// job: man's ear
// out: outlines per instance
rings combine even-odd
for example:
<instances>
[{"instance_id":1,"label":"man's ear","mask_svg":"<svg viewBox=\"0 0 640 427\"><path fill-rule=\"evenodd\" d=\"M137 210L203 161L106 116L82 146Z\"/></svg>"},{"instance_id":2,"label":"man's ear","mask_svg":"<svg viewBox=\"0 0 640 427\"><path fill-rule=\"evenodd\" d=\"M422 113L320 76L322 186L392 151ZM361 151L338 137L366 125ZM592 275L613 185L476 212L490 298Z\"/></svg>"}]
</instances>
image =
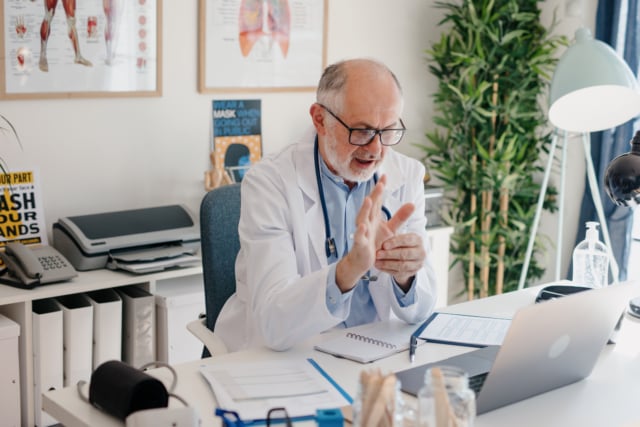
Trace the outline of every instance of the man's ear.
<instances>
[{"instance_id":1,"label":"man's ear","mask_svg":"<svg viewBox=\"0 0 640 427\"><path fill-rule=\"evenodd\" d=\"M324 135L328 132L326 127L324 109L317 103L313 103L310 108L310 113L314 127L315 127L316 131L319 135Z\"/></svg>"}]
</instances>

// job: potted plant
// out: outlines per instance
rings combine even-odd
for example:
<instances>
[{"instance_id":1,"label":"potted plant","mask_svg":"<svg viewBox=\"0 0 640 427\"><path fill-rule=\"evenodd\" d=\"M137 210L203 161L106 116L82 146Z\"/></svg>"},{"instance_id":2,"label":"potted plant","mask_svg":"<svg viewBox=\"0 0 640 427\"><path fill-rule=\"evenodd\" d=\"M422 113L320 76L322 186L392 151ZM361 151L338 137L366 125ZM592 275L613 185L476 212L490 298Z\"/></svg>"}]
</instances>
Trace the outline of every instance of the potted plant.
<instances>
[{"instance_id":1,"label":"potted plant","mask_svg":"<svg viewBox=\"0 0 640 427\"><path fill-rule=\"evenodd\" d=\"M12 136L16 141L22 150L22 145L19 138L18 134L15 128L9 120L4 116L0 114L0 131L3 136L8 135ZM4 174L9 172L7 161L0 154L0 171Z\"/></svg>"},{"instance_id":2,"label":"potted plant","mask_svg":"<svg viewBox=\"0 0 640 427\"><path fill-rule=\"evenodd\" d=\"M547 151L551 140L541 102L548 86L557 48L568 41L562 36L554 36L540 24L539 0L464 0L435 3L446 12L440 24L444 30L439 40L427 51L430 72L439 79L438 89L434 95L436 128L426 134L430 144L420 146L424 151L426 164L445 187L448 212L443 213L444 220L454 227L451 246L453 264L462 264L468 298L481 297L517 288L540 188L535 179L541 170L541 153ZM529 280L541 277L545 270L536 260L535 254L545 247L538 236L528 273ZM551 187L547 192L544 208L551 211L555 209L555 189Z\"/></svg>"}]
</instances>

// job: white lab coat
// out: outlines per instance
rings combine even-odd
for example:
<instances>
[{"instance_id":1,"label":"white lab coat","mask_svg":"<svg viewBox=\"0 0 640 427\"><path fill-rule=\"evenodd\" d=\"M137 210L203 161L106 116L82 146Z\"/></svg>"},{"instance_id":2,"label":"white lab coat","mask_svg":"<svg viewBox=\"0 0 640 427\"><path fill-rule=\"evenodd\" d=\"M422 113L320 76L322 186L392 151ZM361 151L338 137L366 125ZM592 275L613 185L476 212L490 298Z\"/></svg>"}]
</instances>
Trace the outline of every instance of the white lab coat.
<instances>
[{"instance_id":1,"label":"white lab coat","mask_svg":"<svg viewBox=\"0 0 640 427\"><path fill-rule=\"evenodd\" d=\"M291 145L277 155L264 159L249 170L242 181L241 210L239 233L241 248L236 261L237 291L225 304L217 320L214 330L230 351L265 345L276 350L285 350L310 337L341 324L349 314L348 308L337 316L331 315L326 304L327 275L329 270L325 249L324 220L314 166L314 144L312 138L307 142ZM415 303L406 307L400 307L393 292L391 275L372 269L371 274L378 276L378 280L370 282L369 289L380 320L397 317L409 323L417 323L427 318L435 306L436 294L435 276L429 260L430 250L425 230L423 175L425 167L416 160L389 149L377 174L387 174L386 197L383 203L393 215L399 207L408 202L415 203L416 210L399 233L413 232L422 235L428 259L416 277Z\"/></svg>"}]
</instances>

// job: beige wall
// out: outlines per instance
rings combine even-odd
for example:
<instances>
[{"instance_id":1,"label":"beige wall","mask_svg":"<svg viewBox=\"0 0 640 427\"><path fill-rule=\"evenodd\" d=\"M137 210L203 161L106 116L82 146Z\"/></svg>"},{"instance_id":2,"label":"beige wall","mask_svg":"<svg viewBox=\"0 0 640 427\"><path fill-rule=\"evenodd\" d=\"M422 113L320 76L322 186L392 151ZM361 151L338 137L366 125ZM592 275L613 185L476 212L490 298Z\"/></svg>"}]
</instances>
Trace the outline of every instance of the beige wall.
<instances>
[{"instance_id":1,"label":"beige wall","mask_svg":"<svg viewBox=\"0 0 640 427\"><path fill-rule=\"evenodd\" d=\"M211 99L262 98L264 153L271 153L285 146L298 137L308 122L308 108L314 97L314 93L249 93L214 95L197 93L197 1L164 0L163 5L164 25L163 67L164 71L163 96L158 98L137 98L13 101L0 101L0 113L10 119L19 131L23 144L25 161L40 170L48 229L57 217L184 202L196 212L203 193L203 172L209 168L210 124ZM369 56L385 61L393 68L404 85L406 94L405 122L410 130L399 150L417 157L421 152L411 144L425 142L424 133L430 128L433 107L430 95L435 91L436 81L428 72L424 51L439 37L440 10L433 8L434 0L329 0L328 62L355 56ZM586 10L585 17L566 17L564 0L541 2L546 20L550 19L552 8L558 7L562 31L570 34L581 21L591 21L589 10L595 10L595 0L578 1ZM574 185L582 185L584 171L570 169ZM577 213L569 212L565 222L572 230ZM2 144L3 156L15 156ZM569 201L568 205L577 207L578 201ZM554 229L543 224L543 229Z\"/></svg>"}]
</instances>

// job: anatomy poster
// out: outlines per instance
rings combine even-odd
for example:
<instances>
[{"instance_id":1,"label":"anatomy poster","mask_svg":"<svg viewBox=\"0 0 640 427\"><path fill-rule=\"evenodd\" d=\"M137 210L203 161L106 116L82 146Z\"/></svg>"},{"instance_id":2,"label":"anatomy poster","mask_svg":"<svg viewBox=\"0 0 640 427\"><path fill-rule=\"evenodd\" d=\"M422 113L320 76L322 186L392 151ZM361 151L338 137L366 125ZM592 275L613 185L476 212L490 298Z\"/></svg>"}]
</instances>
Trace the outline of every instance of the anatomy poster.
<instances>
[{"instance_id":1,"label":"anatomy poster","mask_svg":"<svg viewBox=\"0 0 640 427\"><path fill-rule=\"evenodd\" d=\"M200 0L200 92L224 89L314 89L323 69L325 56L324 43L326 20L326 0Z\"/></svg>"},{"instance_id":2,"label":"anatomy poster","mask_svg":"<svg viewBox=\"0 0 640 427\"><path fill-rule=\"evenodd\" d=\"M261 100L214 100L212 104L213 112L213 155L215 168L219 171L225 170L233 182L240 182L249 166L260 160L262 152L261 133Z\"/></svg>"},{"instance_id":3,"label":"anatomy poster","mask_svg":"<svg viewBox=\"0 0 640 427\"><path fill-rule=\"evenodd\" d=\"M160 35L159 10L162 0L0 0L2 33L3 81L1 95L7 98L18 98L117 95L159 95L159 59Z\"/></svg>"}]
</instances>

